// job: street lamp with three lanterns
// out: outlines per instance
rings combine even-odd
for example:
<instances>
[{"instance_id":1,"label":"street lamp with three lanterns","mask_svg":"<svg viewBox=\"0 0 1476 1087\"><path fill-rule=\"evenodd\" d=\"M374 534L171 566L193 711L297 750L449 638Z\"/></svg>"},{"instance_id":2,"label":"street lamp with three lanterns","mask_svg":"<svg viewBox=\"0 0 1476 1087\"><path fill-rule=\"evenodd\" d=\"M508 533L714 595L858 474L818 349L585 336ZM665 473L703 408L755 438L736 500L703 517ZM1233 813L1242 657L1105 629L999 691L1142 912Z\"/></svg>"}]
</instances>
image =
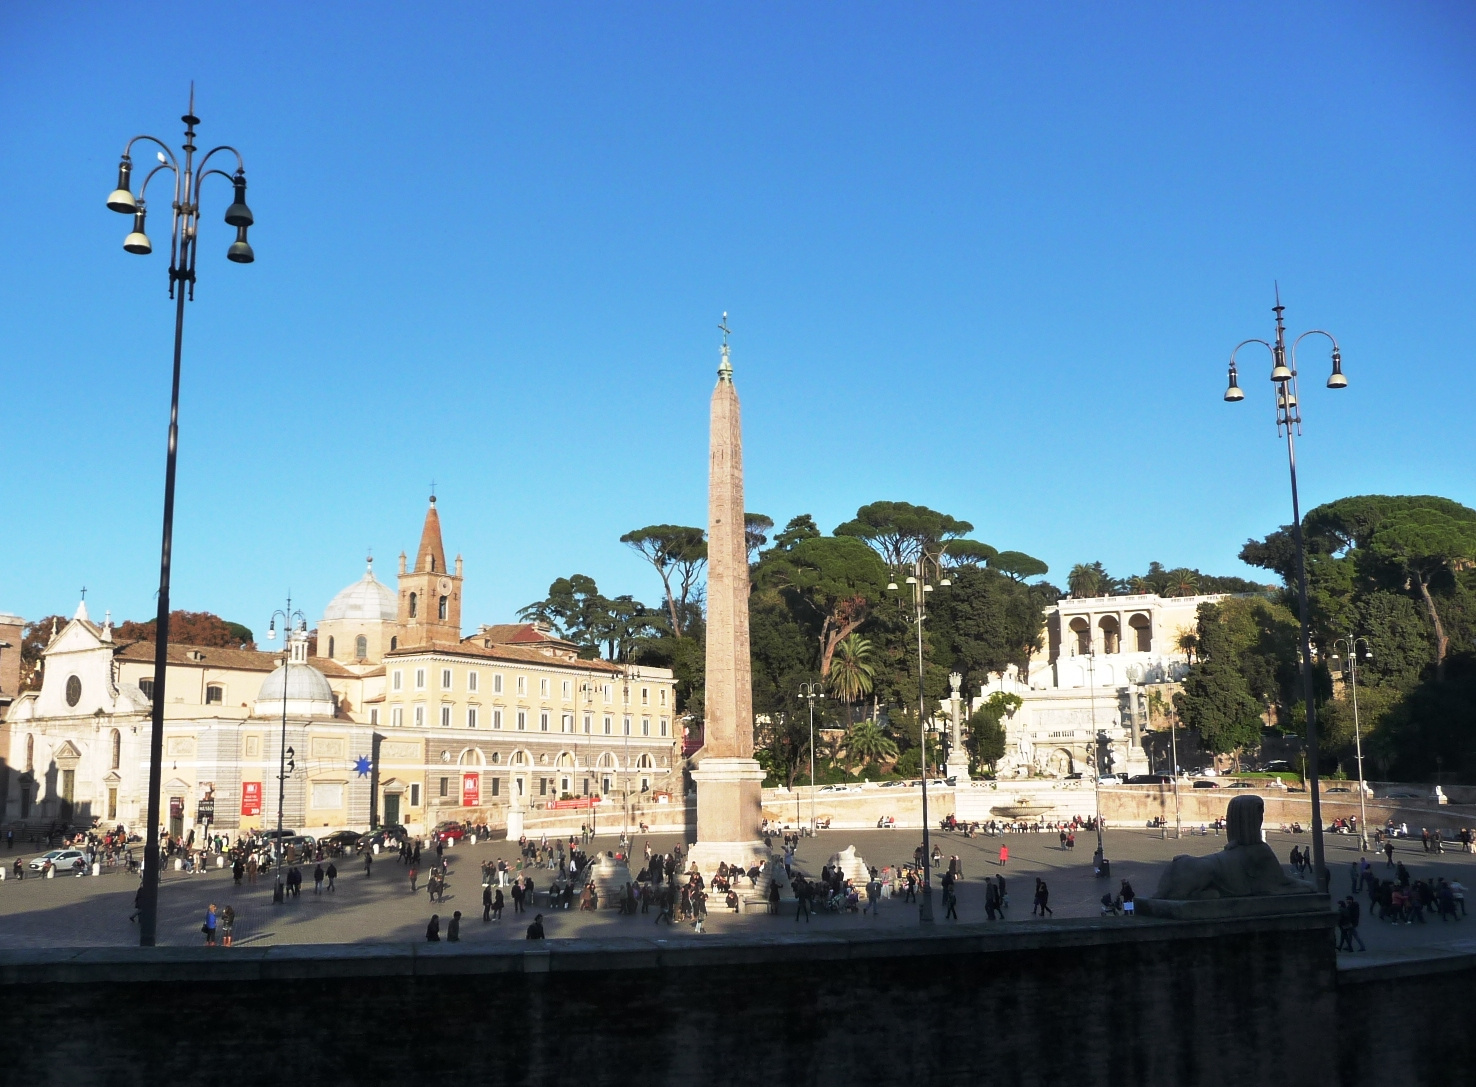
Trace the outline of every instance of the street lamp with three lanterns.
<instances>
[{"instance_id":1,"label":"street lamp with three lanterns","mask_svg":"<svg viewBox=\"0 0 1476 1087\"><path fill-rule=\"evenodd\" d=\"M1318 889L1325 891L1329 885L1325 860L1318 769L1319 750L1309 610L1307 596L1305 550L1299 503L1295 450L1295 435L1300 433L1301 421L1297 379L1296 348L1307 336L1323 336L1332 343L1332 371L1326 383L1329 389L1345 389L1349 383L1343 373L1340 347L1332 334L1320 328L1301 333L1287 348L1283 312L1278 290L1274 310L1276 323L1274 343L1257 338L1247 339L1236 346L1230 357L1225 401L1235 403L1245 398L1238 384L1237 353L1242 348L1252 343L1267 347L1273 365L1270 378L1275 387L1278 433L1285 436L1290 475L1300 626L1303 692L1307 724L1306 752L1307 764L1307 784L1310 795L1313 863Z\"/></svg>"},{"instance_id":2,"label":"street lamp with three lanterns","mask_svg":"<svg viewBox=\"0 0 1476 1087\"><path fill-rule=\"evenodd\" d=\"M282 717L281 721L281 738L279 748L279 795L277 829L274 845L274 867L276 875L273 896L274 903L284 902L282 842L284 825L285 781L295 767L295 755L287 745L288 698L291 661L291 638L295 622L296 632L306 638L307 624L303 611L293 609L289 593L286 608L273 611L267 634L267 641L275 640L277 618L282 619L284 636ZM289 768L289 759L293 765Z\"/></svg>"},{"instance_id":3,"label":"street lamp with three lanterns","mask_svg":"<svg viewBox=\"0 0 1476 1087\"><path fill-rule=\"evenodd\" d=\"M809 750L810 772L809 776L811 797L811 816L809 832L813 837L816 832L816 813L815 749L814 704L817 698L822 700L826 697L819 681L800 683L797 696L808 701L809 715Z\"/></svg>"},{"instance_id":4,"label":"street lamp with three lanterns","mask_svg":"<svg viewBox=\"0 0 1476 1087\"><path fill-rule=\"evenodd\" d=\"M1341 646L1344 656L1340 656L1336 651L1329 659L1329 666L1335 671L1342 670L1348 680L1354 717L1355 747L1358 770L1358 783L1360 807L1359 831L1360 839L1360 850L1366 852L1368 848L1365 783L1357 693L1358 663L1373 660L1373 654L1367 639L1350 634L1334 640L1333 647L1335 651Z\"/></svg>"}]
</instances>

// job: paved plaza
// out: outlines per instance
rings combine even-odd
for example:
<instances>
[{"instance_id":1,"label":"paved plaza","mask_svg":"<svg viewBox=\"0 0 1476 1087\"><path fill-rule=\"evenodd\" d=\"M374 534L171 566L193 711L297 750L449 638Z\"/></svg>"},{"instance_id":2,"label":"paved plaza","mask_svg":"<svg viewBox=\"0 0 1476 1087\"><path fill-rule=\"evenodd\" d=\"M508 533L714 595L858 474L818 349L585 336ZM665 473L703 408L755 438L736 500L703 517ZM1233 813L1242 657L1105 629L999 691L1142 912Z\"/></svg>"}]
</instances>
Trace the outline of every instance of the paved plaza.
<instances>
[{"instance_id":1,"label":"paved plaza","mask_svg":"<svg viewBox=\"0 0 1476 1087\"><path fill-rule=\"evenodd\" d=\"M454 910L463 911L462 938L466 944L522 938L532 915L513 914L510 894L501 924L481 922L480 864L485 860L516 859L517 850L503 840L448 850L450 873L444 904L429 902L425 889L410 893L406 867L392 856L382 855L367 878L360 858L340 858L337 892L314 895L308 865L301 897L274 907L269 879L235 888L228 868L201 875L166 872L160 891L159 944L172 947L203 942L200 927L207 904L232 905L237 912L236 945L406 942L422 940L431 913L441 914L443 928ZM958 886L960 922L984 921L983 878L1003 872L1010 898L1007 924L1029 925L1035 877L1046 879L1055 918L1099 917L1099 899L1109 882L1094 878L1090 865L1095 835L1080 833L1074 850L1062 850L1054 833L1016 834L992 837L940 833L932 836L947 856L960 856L965 880ZM129 921L137 881L121 872L98 877L8 880L0 884L0 949L136 945L138 927ZM1368 918L1366 908L1360 932L1369 952L1342 958L1348 966L1430 954L1476 952L1476 920L1393 925ZM1178 843L1145 829L1110 829L1105 840L1112 870L1111 890L1126 877L1140 895L1151 895L1165 862L1178 852L1209 853L1224 847L1223 837L1193 835ZM797 867L814 878L831 854L852 845L875 867L906 861L920 838L915 831L826 831L801 843ZM624 917L616 911L552 911L541 905L549 938L635 933L654 923L656 913ZM1396 855L1416 877L1443 875L1470 886L1476 879L1476 856L1461 853L1425 854L1417 840L1401 842ZM880 916L816 913L808 923L814 930L867 926L916 927L918 911L900 898L883 900ZM710 906L708 932L761 934L795 927L795 904L790 900L776 919L760 911L738 916ZM1358 858L1356 839L1336 835L1326 838L1335 895L1349 891L1349 864ZM1272 832L1267 839L1284 859L1294 845L1307 846L1308 836ZM540 891L547 888L553 874L544 868L530 871ZM651 836L652 849L666 851L678 842L675 837ZM615 849L615 837L600 837L591 848ZM1010 846L1007 867L997 865L1000 844ZM1369 855L1377 873L1386 874L1383 855ZM934 895L937 923L945 925L940 893ZM634 847L638 858L647 839L637 838Z\"/></svg>"}]
</instances>

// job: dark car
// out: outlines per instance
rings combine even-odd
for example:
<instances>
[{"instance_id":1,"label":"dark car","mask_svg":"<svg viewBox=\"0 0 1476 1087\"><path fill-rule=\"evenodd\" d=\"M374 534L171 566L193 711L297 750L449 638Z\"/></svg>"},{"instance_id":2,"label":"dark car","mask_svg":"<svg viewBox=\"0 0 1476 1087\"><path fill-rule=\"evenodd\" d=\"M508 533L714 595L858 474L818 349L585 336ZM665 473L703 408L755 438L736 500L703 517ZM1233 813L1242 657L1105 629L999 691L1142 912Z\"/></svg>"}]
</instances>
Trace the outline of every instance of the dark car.
<instances>
[{"instance_id":1,"label":"dark car","mask_svg":"<svg viewBox=\"0 0 1476 1087\"><path fill-rule=\"evenodd\" d=\"M342 851L354 848L363 836L360 832L344 830L327 835L319 839L319 843L329 850L336 851Z\"/></svg>"},{"instance_id":2,"label":"dark car","mask_svg":"<svg viewBox=\"0 0 1476 1087\"><path fill-rule=\"evenodd\" d=\"M1169 775L1161 774L1141 774L1130 776L1127 780L1126 784L1172 784L1173 780Z\"/></svg>"},{"instance_id":3,"label":"dark car","mask_svg":"<svg viewBox=\"0 0 1476 1087\"><path fill-rule=\"evenodd\" d=\"M403 825L399 824L391 824L381 827L377 827L357 840L356 848L360 851L372 850L373 846L378 845L382 848L398 849L399 845L408 840L408 834Z\"/></svg>"},{"instance_id":4,"label":"dark car","mask_svg":"<svg viewBox=\"0 0 1476 1087\"><path fill-rule=\"evenodd\" d=\"M1219 783L1215 781L1207 779L1198 779L1193 782L1193 788L1198 789L1217 789L1221 787Z\"/></svg>"},{"instance_id":5,"label":"dark car","mask_svg":"<svg viewBox=\"0 0 1476 1087\"><path fill-rule=\"evenodd\" d=\"M444 822L437 825L432 832L432 842L442 842L460 840L465 836L465 829L462 824L455 822Z\"/></svg>"},{"instance_id":6,"label":"dark car","mask_svg":"<svg viewBox=\"0 0 1476 1087\"><path fill-rule=\"evenodd\" d=\"M1289 762L1282 760L1274 760L1265 764L1262 768L1264 772L1275 773L1289 772L1293 769Z\"/></svg>"}]
</instances>

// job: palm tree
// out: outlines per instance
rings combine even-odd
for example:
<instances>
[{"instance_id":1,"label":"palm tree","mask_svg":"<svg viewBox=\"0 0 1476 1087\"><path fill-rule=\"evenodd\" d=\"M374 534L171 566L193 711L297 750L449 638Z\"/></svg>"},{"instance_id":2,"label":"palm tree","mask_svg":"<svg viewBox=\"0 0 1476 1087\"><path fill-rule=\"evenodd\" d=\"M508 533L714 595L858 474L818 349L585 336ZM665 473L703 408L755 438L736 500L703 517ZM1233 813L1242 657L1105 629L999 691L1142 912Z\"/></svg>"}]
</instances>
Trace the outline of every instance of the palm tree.
<instances>
[{"instance_id":1,"label":"palm tree","mask_svg":"<svg viewBox=\"0 0 1476 1087\"><path fill-rule=\"evenodd\" d=\"M1195 632L1187 630L1181 630L1178 634L1176 641L1177 648L1186 652L1190 664L1194 663L1196 652L1198 648L1198 638Z\"/></svg>"},{"instance_id":2,"label":"palm tree","mask_svg":"<svg viewBox=\"0 0 1476 1087\"><path fill-rule=\"evenodd\" d=\"M872 664L873 646L869 640L853 632L844 638L837 644L828 679L831 690L836 697L849 704L857 701L872 691L876 665Z\"/></svg>"},{"instance_id":3,"label":"palm tree","mask_svg":"<svg viewBox=\"0 0 1476 1087\"><path fill-rule=\"evenodd\" d=\"M1087 564L1077 563L1068 574L1068 588L1071 595L1077 598L1086 598L1098 596L1103 584L1098 564Z\"/></svg>"},{"instance_id":4,"label":"palm tree","mask_svg":"<svg viewBox=\"0 0 1476 1087\"><path fill-rule=\"evenodd\" d=\"M1185 568L1178 568L1168 572L1165 576L1167 581L1167 595L1180 597L1196 595L1198 585L1198 572L1191 569Z\"/></svg>"},{"instance_id":5,"label":"palm tree","mask_svg":"<svg viewBox=\"0 0 1476 1087\"><path fill-rule=\"evenodd\" d=\"M890 738L872 721L863 721L851 726L846 735L845 746L848 754L852 759L863 763L895 758L898 752L897 744Z\"/></svg>"}]
</instances>

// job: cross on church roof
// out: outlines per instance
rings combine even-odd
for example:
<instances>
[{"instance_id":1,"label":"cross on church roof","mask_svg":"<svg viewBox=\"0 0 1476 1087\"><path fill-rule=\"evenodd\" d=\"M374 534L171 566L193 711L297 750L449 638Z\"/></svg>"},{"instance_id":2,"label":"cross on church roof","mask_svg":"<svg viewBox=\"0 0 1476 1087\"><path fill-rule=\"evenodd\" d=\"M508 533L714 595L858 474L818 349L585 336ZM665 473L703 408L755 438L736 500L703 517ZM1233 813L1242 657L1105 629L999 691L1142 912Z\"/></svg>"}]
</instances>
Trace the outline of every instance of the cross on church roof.
<instances>
[{"instance_id":1,"label":"cross on church roof","mask_svg":"<svg viewBox=\"0 0 1476 1087\"><path fill-rule=\"evenodd\" d=\"M80 591L81 593L81 599L85 601L85 597L87 590L86 586L83 586Z\"/></svg>"}]
</instances>

